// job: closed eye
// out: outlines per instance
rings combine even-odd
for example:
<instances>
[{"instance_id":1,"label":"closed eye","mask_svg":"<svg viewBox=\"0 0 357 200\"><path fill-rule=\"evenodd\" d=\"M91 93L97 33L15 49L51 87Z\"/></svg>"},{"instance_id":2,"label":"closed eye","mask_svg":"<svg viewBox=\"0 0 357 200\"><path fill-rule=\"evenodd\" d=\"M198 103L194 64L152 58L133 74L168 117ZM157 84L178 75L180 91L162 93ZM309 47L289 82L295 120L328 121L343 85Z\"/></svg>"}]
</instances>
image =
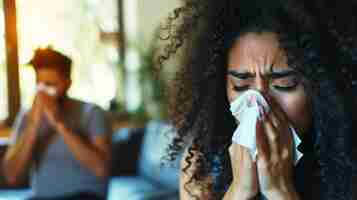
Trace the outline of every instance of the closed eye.
<instances>
[{"instance_id":1,"label":"closed eye","mask_svg":"<svg viewBox=\"0 0 357 200\"><path fill-rule=\"evenodd\" d=\"M254 74L247 72L238 72L233 70L229 70L228 73L230 75L238 79L245 80L250 78L254 78L255 76Z\"/></svg>"},{"instance_id":2,"label":"closed eye","mask_svg":"<svg viewBox=\"0 0 357 200\"><path fill-rule=\"evenodd\" d=\"M283 91L290 91L295 90L298 85L299 85L299 81L295 78L290 77L288 78L283 78L279 80L273 80L272 87L278 90Z\"/></svg>"},{"instance_id":3,"label":"closed eye","mask_svg":"<svg viewBox=\"0 0 357 200\"><path fill-rule=\"evenodd\" d=\"M234 85L233 88L235 91L239 92L244 91L249 89L249 85L245 85L241 86Z\"/></svg>"},{"instance_id":4,"label":"closed eye","mask_svg":"<svg viewBox=\"0 0 357 200\"><path fill-rule=\"evenodd\" d=\"M296 89L297 85L298 84L291 86L286 86L274 85L273 87L278 90L283 91L288 91L286 92L291 91L292 91Z\"/></svg>"}]
</instances>

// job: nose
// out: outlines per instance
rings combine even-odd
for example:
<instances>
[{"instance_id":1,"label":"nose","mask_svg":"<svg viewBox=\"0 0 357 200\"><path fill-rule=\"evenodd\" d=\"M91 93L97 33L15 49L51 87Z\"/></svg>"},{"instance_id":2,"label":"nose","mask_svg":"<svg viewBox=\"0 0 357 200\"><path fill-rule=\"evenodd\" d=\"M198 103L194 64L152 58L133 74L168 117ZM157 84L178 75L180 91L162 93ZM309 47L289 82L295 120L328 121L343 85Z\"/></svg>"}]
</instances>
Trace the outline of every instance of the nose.
<instances>
[{"instance_id":1,"label":"nose","mask_svg":"<svg viewBox=\"0 0 357 200\"><path fill-rule=\"evenodd\" d=\"M256 77L255 84L255 89L260 92L264 94L268 93L269 91L269 82L267 78L262 76L263 75L258 74Z\"/></svg>"}]
</instances>

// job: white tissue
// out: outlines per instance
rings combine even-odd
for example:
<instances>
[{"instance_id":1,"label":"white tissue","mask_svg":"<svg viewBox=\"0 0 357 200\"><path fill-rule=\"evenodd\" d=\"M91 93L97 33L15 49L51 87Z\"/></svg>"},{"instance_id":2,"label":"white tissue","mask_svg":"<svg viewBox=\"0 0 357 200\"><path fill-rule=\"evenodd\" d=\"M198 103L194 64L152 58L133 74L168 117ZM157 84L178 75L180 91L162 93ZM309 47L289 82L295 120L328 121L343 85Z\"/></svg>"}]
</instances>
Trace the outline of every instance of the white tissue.
<instances>
[{"instance_id":1,"label":"white tissue","mask_svg":"<svg viewBox=\"0 0 357 200\"><path fill-rule=\"evenodd\" d=\"M55 87L51 86L47 86L46 84L42 83L38 83L36 87L36 92L43 92L50 96L55 96L57 93L57 91Z\"/></svg>"},{"instance_id":2,"label":"white tissue","mask_svg":"<svg viewBox=\"0 0 357 200\"><path fill-rule=\"evenodd\" d=\"M256 145L256 124L264 109L264 111L269 113L270 107L265 99L258 91L252 90L248 90L241 95L235 100L230 104L230 109L233 115L239 122L239 124L233 135L232 140L234 143L239 144L249 149L252 159L255 161L258 153ZM294 155L294 164L296 165L300 159L303 155L297 148L301 141L296 132L294 128L290 124L290 129L293 136L293 144L295 148Z\"/></svg>"}]
</instances>

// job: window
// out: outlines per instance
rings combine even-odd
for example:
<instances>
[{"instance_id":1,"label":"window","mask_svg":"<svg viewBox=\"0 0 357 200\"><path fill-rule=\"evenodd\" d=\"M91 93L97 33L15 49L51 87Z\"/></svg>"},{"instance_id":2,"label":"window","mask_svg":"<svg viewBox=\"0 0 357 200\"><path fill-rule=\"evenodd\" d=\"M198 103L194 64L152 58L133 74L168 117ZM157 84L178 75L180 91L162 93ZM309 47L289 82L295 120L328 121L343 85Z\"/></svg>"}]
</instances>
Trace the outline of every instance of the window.
<instances>
[{"instance_id":1,"label":"window","mask_svg":"<svg viewBox=\"0 0 357 200\"><path fill-rule=\"evenodd\" d=\"M118 69L119 58L118 43L118 11L117 1L113 0L102 1L98 0L75 1L71 0L54 1L42 0L17 0L19 40L20 79L22 103L25 108L30 107L35 93L35 74L31 67L25 65L31 58L35 49L39 47L45 47L49 45L67 55L73 59L73 84L70 90L70 96L87 101L96 103L107 109L111 100L116 98L116 92L119 84L118 77L120 75Z\"/></svg>"},{"instance_id":2,"label":"window","mask_svg":"<svg viewBox=\"0 0 357 200\"><path fill-rule=\"evenodd\" d=\"M4 15L2 2L1 0L0 7L0 57L0 121L7 119L8 115L8 98L7 79L6 56L5 53L6 52L5 47L5 28Z\"/></svg>"},{"instance_id":3,"label":"window","mask_svg":"<svg viewBox=\"0 0 357 200\"><path fill-rule=\"evenodd\" d=\"M1 62L0 69L0 121L3 121L7 119L8 115L8 103L7 86L6 68L6 66L2 63Z\"/></svg>"}]
</instances>

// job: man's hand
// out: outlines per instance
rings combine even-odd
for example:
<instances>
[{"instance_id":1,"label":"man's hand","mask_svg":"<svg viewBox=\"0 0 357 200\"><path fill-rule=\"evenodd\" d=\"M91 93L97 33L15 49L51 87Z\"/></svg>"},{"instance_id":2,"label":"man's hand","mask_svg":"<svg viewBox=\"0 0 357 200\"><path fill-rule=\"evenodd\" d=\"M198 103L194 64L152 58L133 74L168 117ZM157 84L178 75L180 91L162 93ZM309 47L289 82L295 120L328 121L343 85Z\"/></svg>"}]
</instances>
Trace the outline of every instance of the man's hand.
<instances>
[{"instance_id":1,"label":"man's hand","mask_svg":"<svg viewBox=\"0 0 357 200\"><path fill-rule=\"evenodd\" d=\"M33 104L29 113L29 124L36 129L39 127L41 119L42 119L43 115L43 101L41 97L41 95L36 95L35 99L34 100Z\"/></svg>"},{"instance_id":2,"label":"man's hand","mask_svg":"<svg viewBox=\"0 0 357 200\"><path fill-rule=\"evenodd\" d=\"M55 128L60 124L64 123L63 122L61 113L60 106L56 98L55 98L43 93L41 93L41 98L43 105L43 110L46 117L51 126L52 126Z\"/></svg>"}]
</instances>

